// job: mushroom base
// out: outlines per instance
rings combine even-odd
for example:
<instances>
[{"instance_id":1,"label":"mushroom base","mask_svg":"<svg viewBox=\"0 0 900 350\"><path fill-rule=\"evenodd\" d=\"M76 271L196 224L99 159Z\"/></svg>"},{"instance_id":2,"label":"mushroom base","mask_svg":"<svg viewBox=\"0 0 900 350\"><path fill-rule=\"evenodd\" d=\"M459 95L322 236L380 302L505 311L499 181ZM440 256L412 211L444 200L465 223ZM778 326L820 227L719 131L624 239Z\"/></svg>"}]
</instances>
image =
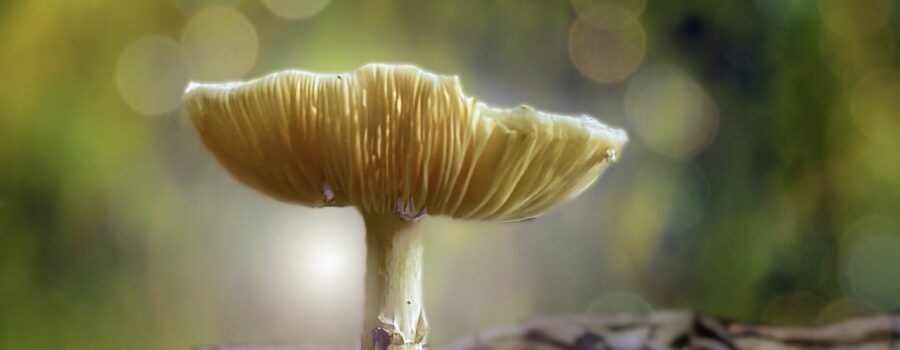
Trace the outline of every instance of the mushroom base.
<instances>
[{"instance_id":1,"label":"mushroom base","mask_svg":"<svg viewBox=\"0 0 900 350\"><path fill-rule=\"evenodd\" d=\"M395 213L368 213L362 212L366 228L367 255L365 319L362 337L362 347L366 350L379 350L422 349L425 342L427 330L421 284L423 247L418 223L404 220Z\"/></svg>"}]
</instances>

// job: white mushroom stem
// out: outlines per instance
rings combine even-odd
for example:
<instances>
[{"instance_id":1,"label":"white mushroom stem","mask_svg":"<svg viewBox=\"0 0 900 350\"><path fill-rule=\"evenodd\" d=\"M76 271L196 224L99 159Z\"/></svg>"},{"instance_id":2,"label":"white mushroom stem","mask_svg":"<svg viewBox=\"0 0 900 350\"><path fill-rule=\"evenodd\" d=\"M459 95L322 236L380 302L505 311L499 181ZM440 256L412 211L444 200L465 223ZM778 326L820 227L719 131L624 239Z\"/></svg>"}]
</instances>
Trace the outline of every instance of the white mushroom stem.
<instances>
[{"instance_id":1,"label":"white mushroom stem","mask_svg":"<svg viewBox=\"0 0 900 350\"><path fill-rule=\"evenodd\" d=\"M362 339L363 350L404 350L423 349L427 331L421 285L423 247L417 222L405 220L395 213L367 213L363 212L366 230L367 255L365 317Z\"/></svg>"}]
</instances>

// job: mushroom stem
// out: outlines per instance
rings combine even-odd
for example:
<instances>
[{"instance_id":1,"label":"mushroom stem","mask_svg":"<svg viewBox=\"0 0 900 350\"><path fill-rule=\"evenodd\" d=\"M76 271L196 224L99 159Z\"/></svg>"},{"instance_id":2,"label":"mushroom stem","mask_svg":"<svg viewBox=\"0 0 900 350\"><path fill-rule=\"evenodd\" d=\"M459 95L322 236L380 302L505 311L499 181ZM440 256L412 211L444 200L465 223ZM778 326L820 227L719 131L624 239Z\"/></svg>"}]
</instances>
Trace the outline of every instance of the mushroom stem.
<instances>
[{"instance_id":1,"label":"mushroom stem","mask_svg":"<svg viewBox=\"0 0 900 350\"><path fill-rule=\"evenodd\" d=\"M423 348L427 331L421 285L423 248L418 222L404 220L395 213L370 213L362 212L366 228L367 260L366 280L365 319L362 337L362 346L364 350L410 350Z\"/></svg>"}]
</instances>

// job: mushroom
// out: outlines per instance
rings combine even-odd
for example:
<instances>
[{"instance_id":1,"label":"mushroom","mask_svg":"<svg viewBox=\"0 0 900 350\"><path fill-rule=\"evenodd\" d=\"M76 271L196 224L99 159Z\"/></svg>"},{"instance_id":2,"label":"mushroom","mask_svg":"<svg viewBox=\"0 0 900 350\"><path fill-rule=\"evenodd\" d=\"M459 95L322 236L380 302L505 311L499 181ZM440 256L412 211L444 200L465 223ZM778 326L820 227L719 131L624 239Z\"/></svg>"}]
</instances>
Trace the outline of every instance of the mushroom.
<instances>
[{"instance_id":1,"label":"mushroom","mask_svg":"<svg viewBox=\"0 0 900 350\"><path fill-rule=\"evenodd\" d=\"M248 82L190 83L183 101L204 145L237 180L278 200L312 207L355 206L365 219L367 255L365 318L362 340L363 349L422 349L427 331L421 283L423 249L418 220L426 214L464 219L513 221L532 218L585 190L620 153L628 138L623 130L613 129L588 116L571 117L541 112L526 106L507 109L494 108L465 95L457 78L432 74L410 65L369 64L347 74L317 74L294 70L279 72Z\"/></svg>"}]
</instances>

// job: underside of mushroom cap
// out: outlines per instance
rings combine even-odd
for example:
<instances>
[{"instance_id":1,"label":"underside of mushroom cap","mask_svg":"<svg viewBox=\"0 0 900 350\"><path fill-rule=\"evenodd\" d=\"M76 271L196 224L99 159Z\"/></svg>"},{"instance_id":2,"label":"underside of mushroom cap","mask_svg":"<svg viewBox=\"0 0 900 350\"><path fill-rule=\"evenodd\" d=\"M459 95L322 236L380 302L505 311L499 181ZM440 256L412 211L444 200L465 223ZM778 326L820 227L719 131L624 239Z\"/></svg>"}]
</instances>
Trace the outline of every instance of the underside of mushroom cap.
<instances>
[{"instance_id":1,"label":"underside of mushroom cap","mask_svg":"<svg viewBox=\"0 0 900 350\"><path fill-rule=\"evenodd\" d=\"M352 205L368 212L427 213L458 218L512 220L534 217L562 201L577 195L596 179L627 142L625 131L608 127L589 116L570 117L541 112L525 106L508 109L493 108L464 95L457 78L432 74L410 65L369 64L347 74L317 74L293 70L276 73L251 81L208 84L191 83L186 92L185 106L204 144L228 171L240 181L276 199L314 207Z\"/></svg>"}]
</instances>

